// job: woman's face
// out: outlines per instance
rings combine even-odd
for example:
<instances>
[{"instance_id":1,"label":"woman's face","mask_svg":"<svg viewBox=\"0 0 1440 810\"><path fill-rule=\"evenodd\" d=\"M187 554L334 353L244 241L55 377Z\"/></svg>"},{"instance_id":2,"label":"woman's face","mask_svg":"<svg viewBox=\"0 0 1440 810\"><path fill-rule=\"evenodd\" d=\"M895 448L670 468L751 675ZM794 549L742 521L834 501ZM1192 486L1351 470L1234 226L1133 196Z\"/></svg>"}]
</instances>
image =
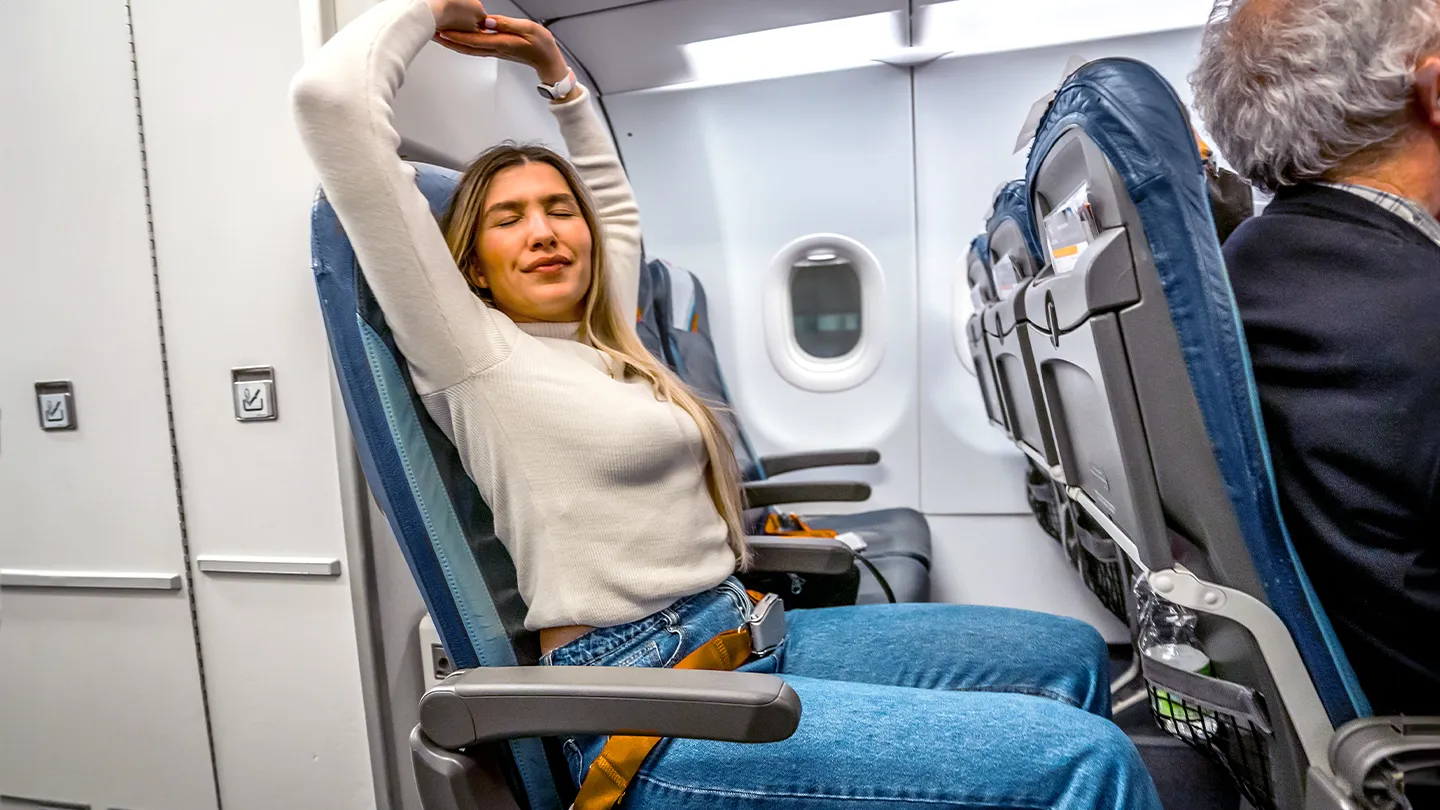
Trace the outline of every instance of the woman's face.
<instances>
[{"instance_id":1,"label":"woman's face","mask_svg":"<svg viewBox=\"0 0 1440 810\"><path fill-rule=\"evenodd\" d=\"M491 291L495 306L516 322L574 322L582 319L592 277L591 256L593 236L573 192L562 174L548 163L533 162L503 169L493 177L482 205L478 253L482 276L478 285Z\"/></svg>"}]
</instances>

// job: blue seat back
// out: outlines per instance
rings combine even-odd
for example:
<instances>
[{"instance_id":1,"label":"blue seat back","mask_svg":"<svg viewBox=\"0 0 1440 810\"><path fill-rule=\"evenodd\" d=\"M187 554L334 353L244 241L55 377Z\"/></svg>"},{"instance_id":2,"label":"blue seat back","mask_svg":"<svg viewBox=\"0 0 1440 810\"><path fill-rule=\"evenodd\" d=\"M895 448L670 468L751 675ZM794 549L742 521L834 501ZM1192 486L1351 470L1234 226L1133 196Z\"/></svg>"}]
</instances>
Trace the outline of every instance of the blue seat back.
<instances>
[{"instance_id":1,"label":"blue seat back","mask_svg":"<svg viewBox=\"0 0 1440 810\"><path fill-rule=\"evenodd\" d=\"M1024 180L1012 180L1003 185L997 193L986 222L986 244L989 249L993 283L997 299L1007 296L1009 291L1002 289L1007 283L1018 284L1034 276L1042 265L1039 241L1031 218L1028 188ZM993 277L995 262L1002 257L1009 258L1015 265L1015 279L1011 281Z\"/></svg>"},{"instance_id":2,"label":"blue seat back","mask_svg":"<svg viewBox=\"0 0 1440 810\"><path fill-rule=\"evenodd\" d=\"M710 330L706 293L700 281L689 271L661 259L652 259L647 265L653 290L657 317L660 323L666 356L671 367L687 385L712 406L733 447L742 478L745 482L763 480L765 476L755 452L733 407Z\"/></svg>"},{"instance_id":3,"label":"blue seat back","mask_svg":"<svg viewBox=\"0 0 1440 810\"><path fill-rule=\"evenodd\" d=\"M973 311L979 313L987 306L997 300L990 272L988 246L988 237L984 232L972 239L967 255L967 282L972 294Z\"/></svg>"},{"instance_id":4,"label":"blue seat back","mask_svg":"<svg viewBox=\"0 0 1440 810\"><path fill-rule=\"evenodd\" d=\"M519 595L513 563L495 534L492 513L464 469L457 450L427 413L414 387L404 358L362 273L352 246L333 208L321 192L312 207L312 267L339 385L366 479L400 545L448 656L458 668L536 663L538 640L522 628L526 609ZM562 806L547 749L539 740L515 740L501 763L516 793L524 796L532 810L557 810ZM417 182L438 217L444 212L459 178L455 171L414 163Z\"/></svg>"},{"instance_id":5,"label":"blue seat back","mask_svg":"<svg viewBox=\"0 0 1440 810\"><path fill-rule=\"evenodd\" d=\"M1046 397L1060 442L1068 483L1113 509L1112 519L1136 540L1152 569L1181 562L1215 581L1245 591L1267 603L1288 628L1332 723L1339 725L1370 710L1300 562L1283 523L1246 343L1220 253L1204 174L1186 111L1170 85L1148 65L1122 58L1087 64L1065 82L1042 121L1027 167L1034 223L1051 266L1027 291L1027 310L1046 383ZM1055 261L1046 216L1059 234L1061 211L1083 186L1097 233L1078 265L1068 267Z\"/></svg>"}]
</instances>

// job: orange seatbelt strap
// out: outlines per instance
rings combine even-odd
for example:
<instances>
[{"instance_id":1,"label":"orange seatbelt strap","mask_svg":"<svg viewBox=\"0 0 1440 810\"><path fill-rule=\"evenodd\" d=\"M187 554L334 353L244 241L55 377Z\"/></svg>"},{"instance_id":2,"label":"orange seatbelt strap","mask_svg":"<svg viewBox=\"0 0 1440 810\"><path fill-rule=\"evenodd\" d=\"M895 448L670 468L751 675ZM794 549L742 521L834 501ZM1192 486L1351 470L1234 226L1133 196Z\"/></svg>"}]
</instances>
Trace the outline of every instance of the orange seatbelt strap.
<instances>
[{"instance_id":1,"label":"orange seatbelt strap","mask_svg":"<svg viewBox=\"0 0 1440 810\"><path fill-rule=\"evenodd\" d=\"M648 755L663 738L646 736L611 736L590 768L578 792L571 810L609 810L618 804ZM676 664L675 669L732 671L745 664L751 653L750 628L743 627L716 636Z\"/></svg>"},{"instance_id":2,"label":"orange seatbelt strap","mask_svg":"<svg viewBox=\"0 0 1440 810\"><path fill-rule=\"evenodd\" d=\"M811 529L798 515L790 514L783 517L779 514L771 512L766 518L763 531L768 536L796 537L837 538L837 531L825 529Z\"/></svg>"}]
</instances>

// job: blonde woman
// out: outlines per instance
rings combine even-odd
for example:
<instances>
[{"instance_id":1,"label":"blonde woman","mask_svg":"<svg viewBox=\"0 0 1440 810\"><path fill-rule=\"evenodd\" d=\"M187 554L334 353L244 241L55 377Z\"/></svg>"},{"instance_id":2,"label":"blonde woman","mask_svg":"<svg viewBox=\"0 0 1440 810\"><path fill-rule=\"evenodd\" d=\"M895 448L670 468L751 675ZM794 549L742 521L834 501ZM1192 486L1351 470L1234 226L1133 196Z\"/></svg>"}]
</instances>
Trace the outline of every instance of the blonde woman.
<instances>
[{"instance_id":1,"label":"blonde woman","mask_svg":"<svg viewBox=\"0 0 1440 810\"><path fill-rule=\"evenodd\" d=\"M539 633L546 665L669 666L749 617L751 603L733 575L746 558L734 457L710 410L643 349L634 328L640 259L638 208L607 132L548 31L533 22L488 15L477 0L386 0L342 30L297 76L293 98L300 131L429 412L447 433L495 515L496 531L514 560L529 629ZM743 668L784 674L803 699L803 722L789 741L761 746L670 740L652 754L624 797L627 807L951 807L1160 808L1151 783L1130 741L1109 721L1104 645L1093 630L1078 622L1020 611L941 605L903 605L791 612L786 642ZM544 148L503 145L481 155L463 174L451 208L439 227L398 154L391 103L409 62L431 39L463 53L513 60L533 66L565 138L571 163ZM586 736L563 741L578 785L606 740Z\"/></svg>"}]
</instances>

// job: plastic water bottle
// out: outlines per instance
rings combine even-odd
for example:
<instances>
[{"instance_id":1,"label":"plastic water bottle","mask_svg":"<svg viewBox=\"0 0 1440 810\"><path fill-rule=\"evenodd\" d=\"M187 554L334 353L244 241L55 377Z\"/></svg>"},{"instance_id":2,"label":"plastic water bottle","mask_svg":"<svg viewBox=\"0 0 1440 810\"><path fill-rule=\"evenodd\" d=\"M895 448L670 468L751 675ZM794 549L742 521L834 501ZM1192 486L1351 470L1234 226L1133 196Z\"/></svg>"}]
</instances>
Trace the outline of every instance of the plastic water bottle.
<instances>
[{"instance_id":1,"label":"plastic water bottle","mask_svg":"<svg viewBox=\"0 0 1440 810\"><path fill-rule=\"evenodd\" d=\"M1159 597L1149 587L1147 575L1143 573L1136 578L1135 589L1140 620L1139 641L1141 654L1175 669L1205 675L1211 675L1211 662L1201 646L1196 629L1198 618L1194 612ZM1154 706L1158 722L1165 731L1184 739L1201 742L1213 735L1217 728L1216 718L1207 710L1185 707L1182 696L1175 696L1155 686Z\"/></svg>"}]
</instances>

